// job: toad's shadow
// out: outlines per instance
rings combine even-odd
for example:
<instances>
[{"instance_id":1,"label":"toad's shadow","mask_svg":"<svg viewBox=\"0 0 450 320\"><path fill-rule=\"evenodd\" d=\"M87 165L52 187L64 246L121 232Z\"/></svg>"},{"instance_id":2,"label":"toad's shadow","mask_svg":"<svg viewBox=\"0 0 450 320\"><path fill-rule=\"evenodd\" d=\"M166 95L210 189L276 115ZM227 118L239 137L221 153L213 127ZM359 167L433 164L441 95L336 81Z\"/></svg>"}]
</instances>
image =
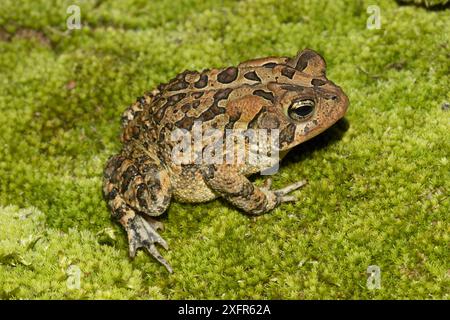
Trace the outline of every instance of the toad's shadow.
<instances>
[{"instance_id":1,"label":"toad's shadow","mask_svg":"<svg viewBox=\"0 0 450 320\"><path fill-rule=\"evenodd\" d=\"M342 139L346 131L349 129L350 125L346 118L342 118L332 126L322 133L315 137L291 149L289 153L281 160L280 166L284 166L288 165L292 163L297 163L306 158L310 157L315 151L320 150L328 146L332 145Z\"/></svg>"}]
</instances>

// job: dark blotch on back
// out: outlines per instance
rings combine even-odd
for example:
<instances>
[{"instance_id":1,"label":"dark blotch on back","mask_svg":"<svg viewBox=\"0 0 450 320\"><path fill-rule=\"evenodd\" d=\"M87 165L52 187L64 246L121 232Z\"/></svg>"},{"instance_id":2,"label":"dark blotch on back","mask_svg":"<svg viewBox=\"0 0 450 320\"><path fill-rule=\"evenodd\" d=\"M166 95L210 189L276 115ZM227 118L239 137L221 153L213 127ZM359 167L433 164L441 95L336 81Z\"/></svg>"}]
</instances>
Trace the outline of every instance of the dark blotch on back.
<instances>
[{"instance_id":1,"label":"dark blotch on back","mask_svg":"<svg viewBox=\"0 0 450 320\"><path fill-rule=\"evenodd\" d=\"M282 69L281 72L282 75L289 78L290 79L292 79L295 73L295 70L289 67L286 67Z\"/></svg>"},{"instance_id":2,"label":"dark blotch on back","mask_svg":"<svg viewBox=\"0 0 450 320\"><path fill-rule=\"evenodd\" d=\"M173 95L168 98L166 103L158 110L157 111L155 115L155 118L160 121L163 118L166 111L168 107L173 106L180 101L185 98L187 94L185 93L179 93L174 95Z\"/></svg>"},{"instance_id":3,"label":"dark blotch on back","mask_svg":"<svg viewBox=\"0 0 450 320\"><path fill-rule=\"evenodd\" d=\"M253 91L253 94L257 96L259 96L263 98L272 102L273 103L275 102L275 98L272 92L265 91L263 90L258 90L260 89Z\"/></svg>"},{"instance_id":4,"label":"dark blotch on back","mask_svg":"<svg viewBox=\"0 0 450 320\"><path fill-rule=\"evenodd\" d=\"M306 68L308 64L308 60L309 60L315 56L315 54L311 52L307 51L309 52L306 52L300 56L295 67L296 70L302 71Z\"/></svg>"},{"instance_id":5,"label":"dark blotch on back","mask_svg":"<svg viewBox=\"0 0 450 320\"><path fill-rule=\"evenodd\" d=\"M181 111L184 113L188 112L192 107L191 103L187 103L185 104L181 107Z\"/></svg>"},{"instance_id":6,"label":"dark blotch on back","mask_svg":"<svg viewBox=\"0 0 450 320\"><path fill-rule=\"evenodd\" d=\"M217 115L225 113L225 108L219 106L218 104L220 100L227 99L230 93L232 92L233 88L223 89L219 90L215 93L213 97L214 99L213 104L196 118L192 117L186 116L181 119L174 124L179 128L191 130L194 123L196 120L204 122L213 119ZM191 105L195 108L197 106Z\"/></svg>"},{"instance_id":7,"label":"dark blotch on back","mask_svg":"<svg viewBox=\"0 0 450 320\"><path fill-rule=\"evenodd\" d=\"M189 84L188 82L187 82L183 79L176 81L175 82L168 85L167 90L170 91L177 91L182 90L188 88Z\"/></svg>"},{"instance_id":8,"label":"dark blotch on back","mask_svg":"<svg viewBox=\"0 0 450 320\"><path fill-rule=\"evenodd\" d=\"M175 123L175 124L178 128L190 130L192 127L194 123L194 118L186 116L180 120Z\"/></svg>"},{"instance_id":9,"label":"dark blotch on back","mask_svg":"<svg viewBox=\"0 0 450 320\"><path fill-rule=\"evenodd\" d=\"M178 102L186 97L186 93L180 93L173 95L168 98L167 103L167 104L171 105L175 105Z\"/></svg>"},{"instance_id":10,"label":"dark blotch on back","mask_svg":"<svg viewBox=\"0 0 450 320\"><path fill-rule=\"evenodd\" d=\"M188 70L185 71L181 73L176 76L176 79L185 81L186 76L189 75L194 75L198 73L199 72Z\"/></svg>"},{"instance_id":11,"label":"dark blotch on back","mask_svg":"<svg viewBox=\"0 0 450 320\"><path fill-rule=\"evenodd\" d=\"M208 76L206 74L202 74L197 82L194 83L194 87L199 89L202 88L206 87L208 83Z\"/></svg>"},{"instance_id":12,"label":"dark blotch on back","mask_svg":"<svg viewBox=\"0 0 450 320\"><path fill-rule=\"evenodd\" d=\"M188 112L191 108L196 109L200 104L201 103L197 100L196 100L191 103L187 103L183 105L182 104L181 111L184 113Z\"/></svg>"},{"instance_id":13,"label":"dark blotch on back","mask_svg":"<svg viewBox=\"0 0 450 320\"><path fill-rule=\"evenodd\" d=\"M321 86L325 84L326 82L324 80L318 79L312 79L311 82L312 85L315 86Z\"/></svg>"},{"instance_id":14,"label":"dark blotch on back","mask_svg":"<svg viewBox=\"0 0 450 320\"><path fill-rule=\"evenodd\" d=\"M263 64L263 67L268 68L274 68L277 64L275 62L271 62L269 63Z\"/></svg>"},{"instance_id":15,"label":"dark blotch on back","mask_svg":"<svg viewBox=\"0 0 450 320\"><path fill-rule=\"evenodd\" d=\"M217 81L225 84L230 83L235 80L236 80L238 73L238 69L235 67L228 67L228 68L224 70L217 75Z\"/></svg>"},{"instance_id":16,"label":"dark blotch on back","mask_svg":"<svg viewBox=\"0 0 450 320\"><path fill-rule=\"evenodd\" d=\"M258 75L257 75L255 71L250 71L252 72L247 72L244 76L246 79L254 81L261 82L261 80Z\"/></svg>"},{"instance_id":17,"label":"dark blotch on back","mask_svg":"<svg viewBox=\"0 0 450 320\"><path fill-rule=\"evenodd\" d=\"M217 104L220 100L227 99L229 95L233 89L229 88L225 89L223 89L219 90L215 93L213 97L214 97L214 104L212 105L217 105Z\"/></svg>"},{"instance_id":18,"label":"dark blotch on back","mask_svg":"<svg viewBox=\"0 0 450 320\"><path fill-rule=\"evenodd\" d=\"M204 95L204 92L200 91L198 92L194 92L193 91L192 96L194 99L198 99Z\"/></svg>"},{"instance_id":19,"label":"dark blotch on back","mask_svg":"<svg viewBox=\"0 0 450 320\"><path fill-rule=\"evenodd\" d=\"M217 115L226 113L225 112L225 108L219 106L218 104L220 100L227 99L232 90L231 88L226 88L228 89L222 89L217 91L213 96L214 100L213 104L199 116L196 120L204 121L208 121L212 119Z\"/></svg>"}]
</instances>

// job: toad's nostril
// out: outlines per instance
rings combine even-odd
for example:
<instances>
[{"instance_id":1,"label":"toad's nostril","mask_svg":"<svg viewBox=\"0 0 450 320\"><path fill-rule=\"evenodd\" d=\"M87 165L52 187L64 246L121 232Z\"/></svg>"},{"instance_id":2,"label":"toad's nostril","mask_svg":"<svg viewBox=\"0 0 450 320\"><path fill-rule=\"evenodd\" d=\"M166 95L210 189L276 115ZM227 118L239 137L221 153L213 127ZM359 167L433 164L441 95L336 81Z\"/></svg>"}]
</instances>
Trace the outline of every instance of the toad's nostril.
<instances>
[{"instance_id":1,"label":"toad's nostril","mask_svg":"<svg viewBox=\"0 0 450 320\"><path fill-rule=\"evenodd\" d=\"M338 100L338 96L334 95L330 98L334 101Z\"/></svg>"}]
</instances>

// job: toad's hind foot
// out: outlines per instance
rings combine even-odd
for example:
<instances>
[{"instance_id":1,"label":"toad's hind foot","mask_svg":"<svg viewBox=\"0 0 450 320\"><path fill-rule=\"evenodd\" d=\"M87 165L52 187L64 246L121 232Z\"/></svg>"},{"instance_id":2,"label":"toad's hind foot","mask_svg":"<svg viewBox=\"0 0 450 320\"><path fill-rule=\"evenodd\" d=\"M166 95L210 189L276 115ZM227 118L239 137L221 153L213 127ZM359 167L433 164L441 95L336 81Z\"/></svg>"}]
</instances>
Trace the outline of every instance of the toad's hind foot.
<instances>
[{"instance_id":1,"label":"toad's hind foot","mask_svg":"<svg viewBox=\"0 0 450 320\"><path fill-rule=\"evenodd\" d=\"M131 257L134 257L138 248L144 248L162 264L163 264L171 274L173 270L167 261L162 256L156 248L156 244L160 244L164 249L168 250L167 242L158 234L157 230L162 228L162 223L155 220L148 221L139 215L134 215L134 217L128 219L124 225L128 235L129 245L129 253Z\"/></svg>"},{"instance_id":2,"label":"toad's hind foot","mask_svg":"<svg viewBox=\"0 0 450 320\"><path fill-rule=\"evenodd\" d=\"M134 257L138 248L144 248L172 273L172 268L157 250L156 243L167 249L167 242L156 232L162 229L162 223L152 218L162 214L168 207L171 197L171 186L168 173L161 165L157 159L153 159L151 155L143 151L136 145L134 151L124 150L119 154L110 158L105 169L104 178L103 192L112 213L112 217L120 222L128 234L130 256Z\"/></svg>"}]
</instances>

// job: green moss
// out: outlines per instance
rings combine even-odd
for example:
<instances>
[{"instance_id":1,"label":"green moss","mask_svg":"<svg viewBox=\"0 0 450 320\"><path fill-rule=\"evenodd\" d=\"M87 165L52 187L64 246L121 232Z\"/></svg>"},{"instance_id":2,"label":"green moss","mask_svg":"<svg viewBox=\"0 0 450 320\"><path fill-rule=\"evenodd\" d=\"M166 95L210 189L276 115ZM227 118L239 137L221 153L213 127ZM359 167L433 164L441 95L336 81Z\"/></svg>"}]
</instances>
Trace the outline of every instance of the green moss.
<instances>
[{"instance_id":1,"label":"green moss","mask_svg":"<svg viewBox=\"0 0 450 320\"><path fill-rule=\"evenodd\" d=\"M144 273L135 268L121 255L127 252L110 245L116 237L112 230L106 230L96 234L87 230L81 231L71 229L67 232L62 232L45 226L45 214L35 208L19 209L11 206L0 208L0 281L2 285L0 289L0 297L4 299L13 298L23 298L58 299L63 298L74 299L91 298L110 299L139 299L143 297L156 299L164 297L161 293L159 288L146 285ZM79 279L79 287L76 280ZM104 240L109 237L109 241Z\"/></svg>"},{"instance_id":2,"label":"green moss","mask_svg":"<svg viewBox=\"0 0 450 320\"><path fill-rule=\"evenodd\" d=\"M382 299L393 298L449 298L450 287L448 246L449 238L449 111L442 106L450 101L449 37L443 30L450 30L450 10L429 11L413 6L400 6L394 1L380 0L381 30L366 29L368 1L182 1L175 5L169 1L3 1L0 10L0 146L0 298L126 298L141 299L192 298L276 298L287 299L344 298ZM172 249L164 254L176 271L173 276L142 251L133 262L128 257L125 232L111 221L101 194L102 171L106 159L119 149L120 114L139 95L186 69L197 69L234 64L246 59L269 55L293 55L305 46L319 51L327 60L329 77L347 91L351 104L346 119L321 136L297 148L283 162L279 173L273 177L276 188L305 177L310 183L298 193L301 202L284 205L262 217L247 217L220 200L200 205L172 204L163 220L167 229L162 233ZM66 31L67 5L79 3L83 29ZM382 281L380 290L367 290L367 266L379 265ZM80 290L67 288L71 265L80 268Z\"/></svg>"}]
</instances>

